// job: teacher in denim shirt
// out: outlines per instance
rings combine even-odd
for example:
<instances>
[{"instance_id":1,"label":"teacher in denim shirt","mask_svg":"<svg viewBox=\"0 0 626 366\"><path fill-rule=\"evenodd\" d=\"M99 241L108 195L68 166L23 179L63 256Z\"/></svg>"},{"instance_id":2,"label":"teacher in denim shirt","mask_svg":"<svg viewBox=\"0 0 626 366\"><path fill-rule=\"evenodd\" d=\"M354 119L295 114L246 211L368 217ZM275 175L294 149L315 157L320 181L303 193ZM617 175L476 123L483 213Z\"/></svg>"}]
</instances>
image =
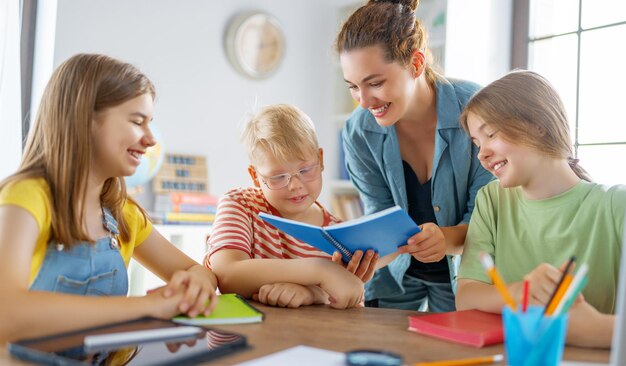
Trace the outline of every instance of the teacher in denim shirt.
<instances>
[{"instance_id":1,"label":"teacher in denim shirt","mask_svg":"<svg viewBox=\"0 0 626 366\"><path fill-rule=\"evenodd\" d=\"M476 83L447 79L437 74L429 65L425 33L415 16L418 0L371 1L354 12L343 25L335 43L345 79L353 97L360 105L349 118L342 134L347 169L353 183L359 191L367 215L395 205L401 206L423 230L409 239L407 244L399 249L400 255L387 266L380 269L366 286L366 305L438 312L455 310L454 283L457 263L454 256L461 253L477 190L494 178L479 164L476 148L459 125L459 117L467 101L480 88Z\"/></svg>"}]
</instances>

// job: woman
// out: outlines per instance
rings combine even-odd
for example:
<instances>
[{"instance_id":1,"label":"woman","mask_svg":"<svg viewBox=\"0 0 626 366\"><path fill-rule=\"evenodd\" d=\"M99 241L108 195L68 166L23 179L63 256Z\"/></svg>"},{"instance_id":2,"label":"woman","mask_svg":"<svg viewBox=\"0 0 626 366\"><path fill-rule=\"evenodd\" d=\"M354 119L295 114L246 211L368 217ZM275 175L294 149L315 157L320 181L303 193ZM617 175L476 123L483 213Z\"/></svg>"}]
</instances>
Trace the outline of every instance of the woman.
<instances>
[{"instance_id":1,"label":"woman","mask_svg":"<svg viewBox=\"0 0 626 366\"><path fill-rule=\"evenodd\" d=\"M476 149L459 125L459 117L467 100L480 88L475 83L445 79L431 68L427 59L426 36L415 14L418 0L371 1L354 12L343 25L335 43L345 78L354 99L360 104L347 121L343 134L346 164L351 180L359 191L367 215L398 204L421 226L422 231L411 238L399 251L402 255L377 272L366 288L366 304L370 306L390 307L414 310L425 309L427 303L429 311L451 311L455 309L454 288L455 267L452 255L461 253L467 227L473 208L476 191L493 178L478 162Z\"/></svg>"}]
</instances>

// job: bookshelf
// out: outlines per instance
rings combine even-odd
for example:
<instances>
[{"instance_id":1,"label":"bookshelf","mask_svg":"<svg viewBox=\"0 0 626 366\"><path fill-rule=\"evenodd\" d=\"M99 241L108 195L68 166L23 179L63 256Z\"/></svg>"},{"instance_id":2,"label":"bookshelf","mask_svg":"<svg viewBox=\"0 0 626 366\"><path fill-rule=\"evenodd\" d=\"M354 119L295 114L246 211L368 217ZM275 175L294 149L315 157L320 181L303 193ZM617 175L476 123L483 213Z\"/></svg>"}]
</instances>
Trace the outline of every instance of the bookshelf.
<instances>
[{"instance_id":1,"label":"bookshelf","mask_svg":"<svg viewBox=\"0 0 626 366\"><path fill-rule=\"evenodd\" d=\"M363 215L362 209L356 188L351 183L345 169L341 139L341 132L351 113L358 105L352 98L343 78L343 73L337 55L334 55L332 75L333 119L333 130L336 136L331 140L335 141L337 154L333 157L336 161L329 165L332 170L330 179L325 184L329 186L330 208L333 213L344 220L358 217ZM428 36L428 46L431 51L436 70L443 72L445 57L447 14L448 0L421 0L416 14L426 29ZM358 8L363 5L363 1L355 1L337 9L336 28L338 32L344 21Z\"/></svg>"},{"instance_id":2,"label":"bookshelf","mask_svg":"<svg viewBox=\"0 0 626 366\"><path fill-rule=\"evenodd\" d=\"M332 111L333 115L332 120L333 141L336 145L336 153L331 159L335 159L330 166L332 170L330 179L325 184L329 187L330 203L330 207L331 212L343 220L347 220L361 216L363 213L357 191L350 181L345 169L341 139L341 132L346 122L354 108L359 105L352 98L343 78L343 73L337 55L333 55L332 70L332 98L333 102ZM336 30L339 31L341 25L348 17L353 12L363 4L355 1L347 5L338 8L336 19Z\"/></svg>"}]
</instances>

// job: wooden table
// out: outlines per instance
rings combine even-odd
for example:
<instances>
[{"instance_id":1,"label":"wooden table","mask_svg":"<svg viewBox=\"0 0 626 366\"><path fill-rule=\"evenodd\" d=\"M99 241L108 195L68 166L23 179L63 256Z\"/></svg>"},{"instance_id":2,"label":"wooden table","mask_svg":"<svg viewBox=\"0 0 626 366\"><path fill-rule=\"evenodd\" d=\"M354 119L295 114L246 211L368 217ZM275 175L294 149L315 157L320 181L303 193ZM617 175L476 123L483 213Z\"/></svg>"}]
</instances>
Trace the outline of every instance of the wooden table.
<instances>
[{"instance_id":1,"label":"wooden table","mask_svg":"<svg viewBox=\"0 0 626 366\"><path fill-rule=\"evenodd\" d=\"M504 352L502 345L487 347L479 349L439 340L408 331L407 315L415 315L420 313L410 311L369 308L359 308L344 310L335 310L325 306L311 306L298 309L284 309L264 306L255 303L256 306L266 314L265 321L259 324L250 324L219 326L220 329L228 330L246 335L250 348L213 361L209 365L230 365L263 356L301 344L341 352L364 348L386 350L402 354L407 365L420 361L429 361L490 355ZM599 362L608 362L610 355L609 350L602 350L566 347L564 359L569 360ZM8 356L4 347L0 351L0 365L25 365Z\"/></svg>"}]
</instances>

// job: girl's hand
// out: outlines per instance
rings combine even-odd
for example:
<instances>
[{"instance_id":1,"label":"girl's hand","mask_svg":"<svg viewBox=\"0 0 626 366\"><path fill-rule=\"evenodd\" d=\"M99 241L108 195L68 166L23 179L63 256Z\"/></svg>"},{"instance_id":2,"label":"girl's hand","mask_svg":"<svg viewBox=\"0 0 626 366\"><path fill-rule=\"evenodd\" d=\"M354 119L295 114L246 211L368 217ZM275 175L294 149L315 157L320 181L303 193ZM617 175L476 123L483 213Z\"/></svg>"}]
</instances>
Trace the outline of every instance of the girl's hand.
<instances>
[{"instance_id":1,"label":"girl's hand","mask_svg":"<svg viewBox=\"0 0 626 366\"><path fill-rule=\"evenodd\" d=\"M447 249L447 244L444 235L440 227L433 223L426 223L420 226L421 231L408 239L407 244L398 248L398 252L402 254L406 253L411 254L414 258L423 263L431 263L440 261L445 256Z\"/></svg>"},{"instance_id":2,"label":"girl's hand","mask_svg":"<svg viewBox=\"0 0 626 366\"><path fill-rule=\"evenodd\" d=\"M586 347L611 348L612 339L615 323L615 316L608 314L602 314L585 300L583 296L579 295L570 309L568 313L568 320L566 342L569 345Z\"/></svg>"},{"instance_id":3,"label":"girl's hand","mask_svg":"<svg viewBox=\"0 0 626 366\"><path fill-rule=\"evenodd\" d=\"M297 308L301 306L314 304L315 295L307 286L291 283L276 283L263 285L259 290L258 294L253 294L253 299L267 305L282 307Z\"/></svg>"},{"instance_id":4,"label":"girl's hand","mask_svg":"<svg viewBox=\"0 0 626 366\"><path fill-rule=\"evenodd\" d=\"M180 314L179 306L185 295L184 291L179 291L166 297L165 294L165 285L148 291L146 295L141 299L147 302L147 304L143 305L146 309L149 309L150 315L160 319L169 319Z\"/></svg>"},{"instance_id":5,"label":"girl's hand","mask_svg":"<svg viewBox=\"0 0 626 366\"><path fill-rule=\"evenodd\" d=\"M333 253L332 260L334 262L342 265L351 273L352 273L362 280L364 284L372 278L379 258L379 254L370 249L365 254L360 250L355 251L349 263L345 264L342 261L342 256L340 252Z\"/></svg>"},{"instance_id":6,"label":"girl's hand","mask_svg":"<svg viewBox=\"0 0 626 366\"><path fill-rule=\"evenodd\" d=\"M186 314L190 317L194 317L200 314L209 315L211 311L215 308L217 302L216 285L216 279L213 273L204 267L198 264L184 271L176 271L164 288L164 296L168 297L183 290L184 296L179 305L179 312Z\"/></svg>"},{"instance_id":7,"label":"girl's hand","mask_svg":"<svg viewBox=\"0 0 626 366\"><path fill-rule=\"evenodd\" d=\"M529 283L529 304L547 306L548 303L558 284L567 263L567 259L561 266L559 269L547 263L542 263L524 277ZM516 299L521 300L521 285L519 291L519 293Z\"/></svg>"}]
</instances>

